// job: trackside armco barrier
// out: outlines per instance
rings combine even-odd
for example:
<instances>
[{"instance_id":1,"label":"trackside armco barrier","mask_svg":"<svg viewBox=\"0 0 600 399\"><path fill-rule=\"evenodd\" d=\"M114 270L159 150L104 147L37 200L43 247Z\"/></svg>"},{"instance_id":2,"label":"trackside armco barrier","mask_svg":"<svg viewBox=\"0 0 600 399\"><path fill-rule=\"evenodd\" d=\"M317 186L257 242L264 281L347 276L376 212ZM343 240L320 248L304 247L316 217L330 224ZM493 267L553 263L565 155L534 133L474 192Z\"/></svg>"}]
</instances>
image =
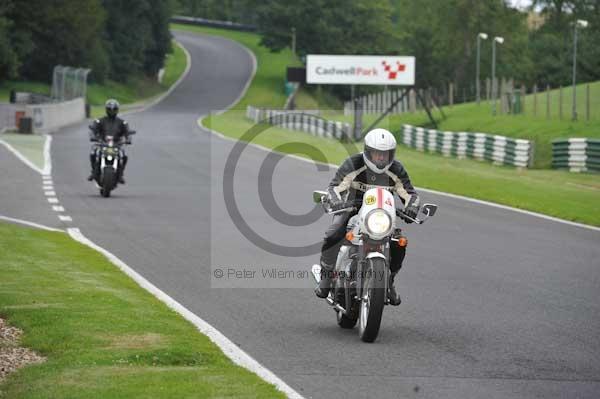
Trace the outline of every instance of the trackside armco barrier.
<instances>
[{"instance_id":1,"label":"trackside armco barrier","mask_svg":"<svg viewBox=\"0 0 600 399\"><path fill-rule=\"evenodd\" d=\"M334 121L325 120L317 115L318 111L288 111L264 109L248 106L246 112L246 117L252 120L256 123L267 123L271 125L293 130L297 130L309 133L315 136L333 138L343 140L352 139L352 134L353 130L350 124Z\"/></svg>"},{"instance_id":2,"label":"trackside armco barrier","mask_svg":"<svg viewBox=\"0 0 600 399\"><path fill-rule=\"evenodd\" d=\"M45 133L81 121L85 119L85 99L82 97L67 101L41 104L25 105L25 115L32 118L34 132L39 133Z\"/></svg>"},{"instance_id":3,"label":"trackside armco barrier","mask_svg":"<svg viewBox=\"0 0 600 399\"><path fill-rule=\"evenodd\" d=\"M403 125L402 133L402 142L406 145L420 150L440 153L446 156L453 156L459 158L471 158L491 161L496 164L509 165L520 167L530 167L533 162L533 143L528 140L507 138L502 136L479 133L440 131L407 125Z\"/></svg>"},{"instance_id":4,"label":"trackside armco barrier","mask_svg":"<svg viewBox=\"0 0 600 399\"><path fill-rule=\"evenodd\" d=\"M186 24L205 26L228 29L232 30L247 31L255 31L257 30L256 26L252 25L237 23L229 21L210 20L202 18L198 18L185 16L176 16L171 17L171 22Z\"/></svg>"},{"instance_id":5,"label":"trackside armco barrier","mask_svg":"<svg viewBox=\"0 0 600 399\"><path fill-rule=\"evenodd\" d=\"M573 138L569 139L564 139L554 140L552 143L553 154L552 165L553 168L565 168L572 172L600 171L600 139L578 138Z\"/></svg>"}]
</instances>

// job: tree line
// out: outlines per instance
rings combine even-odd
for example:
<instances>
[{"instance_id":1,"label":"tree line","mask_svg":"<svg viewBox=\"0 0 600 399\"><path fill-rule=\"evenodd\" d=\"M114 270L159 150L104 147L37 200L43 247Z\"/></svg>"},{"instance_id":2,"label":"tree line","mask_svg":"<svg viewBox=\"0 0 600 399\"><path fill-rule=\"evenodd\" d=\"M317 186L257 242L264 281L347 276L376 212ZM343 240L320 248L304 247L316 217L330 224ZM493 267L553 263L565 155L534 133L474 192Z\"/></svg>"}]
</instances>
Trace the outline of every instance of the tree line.
<instances>
[{"instance_id":1,"label":"tree line","mask_svg":"<svg viewBox=\"0 0 600 399\"><path fill-rule=\"evenodd\" d=\"M481 42L481 80L491 76L492 40L497 35L505 39L503 44L497 44L496 76L513 77L520 83L528 85L538 84L565 85L570 83L573 48L573 23L578 19L586 19L590 25L578 32L578 81L600 80L600 0L533 0L530 8L525 10L514 9L506 0L299 0L292 1L272 0L177 0L174 5L177 13L211 19L222 19L256 25L261 36L262 43L274 52L290 46L293 26L296 32L296 48L299 55L311 54L356 54L415 55L417 60L417 84L422 87L440 87L452 82L461 87L475 86L476 39L479 32L488 33L488 39Z\"/></svg>"},{"instance_id":2,"label":"tree line","mask_svg":"<svg viewBox=\"0 0 600 399\"><path fill-rule=\"evenodd\" d=\"M491 37L502 36L505 40L502 45L497 45L497 76L514 77L520 84L565 85L570 82L573 43L573 22L578 19L588 20L589 26L579 31L578 50L578 82L600 80L600 0L533 0L532 11L514 9L506 0L297 0L105 0L1 0L0 5L0 81L10 79L49 80L53 66L58 64L92 68L92 79L100 82L107 78L123 82L132 76L142 74L154 76L163 65L165 54L170 51L169 19L172 13L257 25L262 43L275 52L291 45L292 28L296 28L296 52L301 56L312 53L414 55L417 59L417 84L422 87L439 87L451 82L461 87L473 86L475 79L476 36L480 32L488 33L489 39L481 42L481 79L489 78L491 67ZM340 95L348 89L335 88Z\"/></svg>"},{"instance_id":3,"label":"tree line","mask_svg":"<svg viewBox=\"0 0 600 399\"><path fill-rule=\"evenodd\" d=\"M170 1L150 0L1 0L0 5L0 81L10 79L50 81L53 67L59 64L93 69L89 78L99 82L109 79L125 83L130 77L140 75L155 76L163 66L166 53L171 52L171 38L169 30L169 21L172 10Z\"/></svg>"}]
</instances>

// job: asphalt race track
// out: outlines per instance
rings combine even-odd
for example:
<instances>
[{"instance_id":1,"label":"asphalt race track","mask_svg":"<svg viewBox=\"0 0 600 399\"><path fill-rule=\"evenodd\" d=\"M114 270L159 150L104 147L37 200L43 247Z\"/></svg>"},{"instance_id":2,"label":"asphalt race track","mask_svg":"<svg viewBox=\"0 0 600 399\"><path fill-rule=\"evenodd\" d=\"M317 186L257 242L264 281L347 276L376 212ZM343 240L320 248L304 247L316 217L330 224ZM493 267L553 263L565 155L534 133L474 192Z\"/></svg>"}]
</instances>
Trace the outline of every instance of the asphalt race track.
<instances>
[{"instance_id":1,"label":"asphalt race track","mask_svg":"<svg viewBox=\"0 0 600 399\"><path fill-rule=\"evenodd\" d=\"M28 217L43 224L52 215L54 226L77 227L90 239L109 250L165 292L225 334L240 347L306 397L326 398L465 398L598 398L600 393L600 232L466 201L424 193L423 200L440 205L439 214L423 226L407 226L408 254L398 284L404 303L398 308L386 307L379 337L373 345L360 342L356 330L342 330L336 326L334 312L313 295L311 280L243 278L214 278L217 268L227 276L232 271L266 269L308 271L319 255L266 250L254 244L235 227L241 220L228 214L222 179L233 183L241 218L271 243L296 247L318 243L330 219L323 215L312 223L299 223L300 217L288 217L291 227L273 219L263 208L259 196L272 190L260 170L267 153L251 146L244 150L233 177L224 173L226 162L235 144L197 127L198 116L227 107L239 96L251 74L252 61L247 52L233 42L214 37L177 33L177 39L190 51L193 68L179 87L167 98L148 110L125 117L138 133L130 150L126 185L118 188L110 199L101 198L94 186L87 182L89 144L85 123L54 134L52 153L54 183L59 199L74 222L62 224L55 219L41 192L2 189L0 211L7 216ZM286 212L298 216L312 210L311 191L325 186L335 171L318 171L314 164L287 157L277 163L271 186L278 205ZM3 176L0 185L40 185L40 178L0 147L1 170L22 168L9 180Z\"/></svg>"}]
</instances>

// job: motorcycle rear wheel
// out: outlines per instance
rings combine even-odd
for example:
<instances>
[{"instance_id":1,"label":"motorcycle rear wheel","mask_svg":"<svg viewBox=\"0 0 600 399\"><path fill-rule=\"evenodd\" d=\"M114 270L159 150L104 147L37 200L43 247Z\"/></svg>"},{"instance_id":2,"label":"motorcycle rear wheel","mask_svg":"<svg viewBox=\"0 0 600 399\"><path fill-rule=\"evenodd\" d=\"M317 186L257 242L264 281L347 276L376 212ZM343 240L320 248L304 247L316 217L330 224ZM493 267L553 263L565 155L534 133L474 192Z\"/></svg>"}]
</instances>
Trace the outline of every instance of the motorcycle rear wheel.
<instances>
[{"instance_id":1,"label":"motorcycle rear wheel","mask_svg":"<svg viewBox=\"0 0 600 399\"><path fill-rule=\"evenodd\" d=\"M352 308L351 310L352 304L348 305L345 302L345 290L342 282L338 279L336 283L336 299L338 303L348 311L351 315L345 314L337 310L336 309L336 314L337 322L338 326L345 329L353 329L359 319L357 314L352 315Z\"/></svg>"}]
</instances>

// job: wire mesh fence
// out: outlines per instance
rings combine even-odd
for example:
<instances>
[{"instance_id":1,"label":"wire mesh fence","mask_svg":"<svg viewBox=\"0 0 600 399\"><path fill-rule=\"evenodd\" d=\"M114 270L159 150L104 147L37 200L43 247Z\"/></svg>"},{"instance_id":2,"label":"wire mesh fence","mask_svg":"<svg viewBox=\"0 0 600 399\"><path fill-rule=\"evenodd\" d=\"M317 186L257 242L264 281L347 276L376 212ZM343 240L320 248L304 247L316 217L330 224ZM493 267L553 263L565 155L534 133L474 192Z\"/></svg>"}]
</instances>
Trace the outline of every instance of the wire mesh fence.
<instances>
[{"instance_id":1,"label":"wire mesh fence","mask_svg":"<svg viewBox=\"0 0 600 399\"><path fill-rule=\"evenodd\" d=\"M91 69L83 68L77 68L66 66L56 65L53 70L53 77L51 95L52 99L56 101L64 101L86 96L87 86L87 77Z\"/></svg>"}]
</instances>

